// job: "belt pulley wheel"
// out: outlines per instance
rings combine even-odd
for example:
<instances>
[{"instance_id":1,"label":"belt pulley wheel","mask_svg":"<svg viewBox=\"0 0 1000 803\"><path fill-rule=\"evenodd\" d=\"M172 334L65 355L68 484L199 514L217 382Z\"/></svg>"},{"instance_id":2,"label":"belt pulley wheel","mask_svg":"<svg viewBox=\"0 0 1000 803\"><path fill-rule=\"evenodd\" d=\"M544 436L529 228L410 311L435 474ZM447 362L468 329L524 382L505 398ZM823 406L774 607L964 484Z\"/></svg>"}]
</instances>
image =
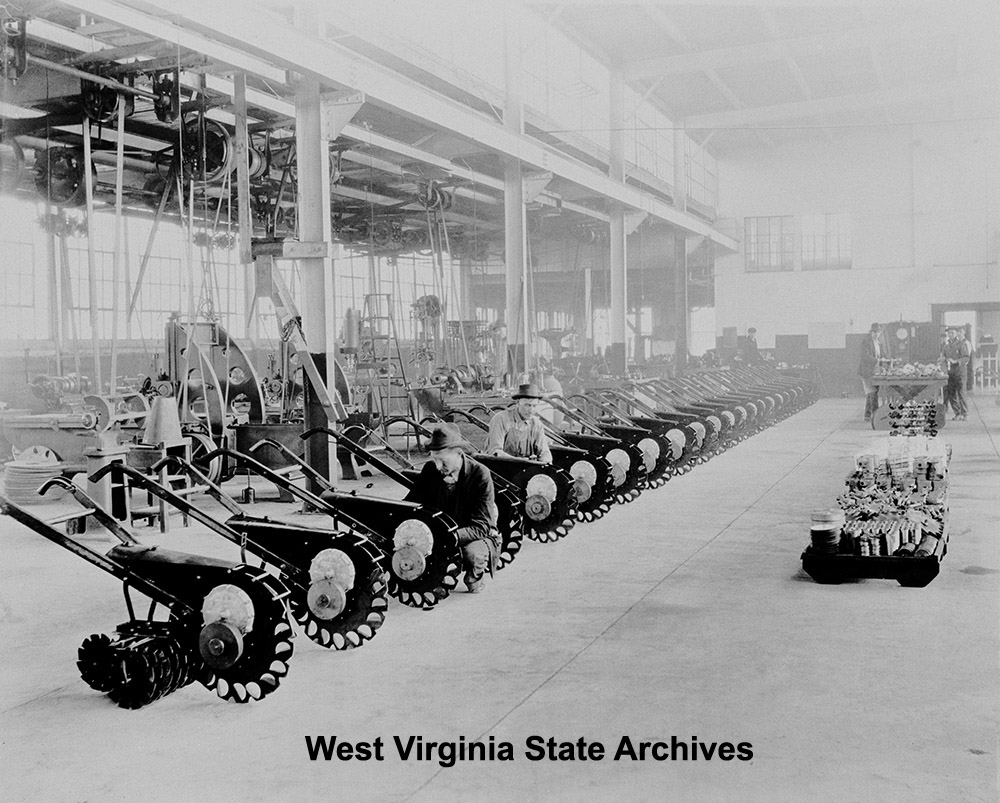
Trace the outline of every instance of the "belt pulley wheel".
<instances>
[{"instance_id":1,"label":"belt pulley wheel","mask_svg":"<svg viewBox=\"0 0 1000 803\"><path fill-rule=\"evenodd\" d=\"M239 628L224 621L214 621L204 626L199 635L199 651L206 664L213 669L223 670L231 667L241 656L243 652L243 635Z\"/></svg>"},{"instance_id":2,"label":"belt pulley wheel","mask_svg":"<svg viewBox=\"0 0 1000 803\"><path fill-rule=\"evenodd\" d=\"M575 479L572 486L572 490L573 498L578 505L584 505L590 498L592 494L592 485L586 479Z\"/></svg>"},{"instance_id":3,"label":"belt pulley wheel","mask_svg":"<svg viewBox=\"0 0 1000 803\"><path fill-rule=\"evenodd\" d=\"M459 557L457 550L446 556L436 553L427 558L424 571L411 582L392 575L389 580L389 594L407 606L428 610L436 606L439 601L446 598L457 585L460 571Z\"/></svg>"},{"instance_id":4,"label":"belt pulley wheel","mask_svg":"<svg viewBox=\"0 0 1000 803\"><path fill-rule=\"evenodd\" d=\"M540 494L535 494L528 497L525 501L525 513L528 518L534 522L542 521L549 517L553 507L547 498Z\"/></svg>"},{"instance_id":5,"label":"belt pulley wheel","mask_svg":"<svg viewBox=\"0 0 1000 803\"><path fill-rule=\"evenodd\" d=\"M336 618L346 606L346 592L344 588L333 580L321 580L311 584L307 593L307 600L310 612L317 618L326 621Z\"/></svg>"},{"instance_id":6,"label":"belt pulley wheel","mask_svg":"<svg viewBox=\"0 0 1000 803\"><path fill-rule=\"evenodd\" d=\"M427 562L424 556L415 546L404 546L395 550L391 559L393 575L404 581L413 581L420 577L426 569Z\"/></svg>"},{"instance_id":7,"label":"belt pulley wheel","mask_svg":"<svg viewBox=\"0 0 1000 803\"><path fill-rule=\"evenodd\" d=\"M384 622L387 606L387 576L382 566L380 553L361 535L345 535L337 539L336 549L348 557L353 568L353 581L350 589L345 590L343 607L335 617L327 618L319 614L332 609L320 604L318 612L312 608L319 600L309 601L312 584L307 588L282 576L290 590L289 605L292 617L303 629L309 639L324 647L342 650L361 646L373 637Z\"/></svg>"},{"instance_id":8,"label":"belt pulley wheel","mask_svg":"<svg viewBox=\"0 0 1000 803\"><path fill-rule=\"evenodd\" d=\"M227 585L234 586L249 599L252 607L252 623L248 631L241 630L243 638L243 652L232 665L224 669L209 667L203 684L223 699L242 703L261 699L278 688L281 678L287 674L289 661L293 652L291 628L286 618L284 598L289 594L281 581L269 574L247 566L238 566L229 571ZM229 608L228 623L237 627L236 612ZM221 599L240 599L227 589ZM217 609L212 605L208 608L212 612ZM213 595L209 592L206 601Z\"/></svg>"}]
</instances>

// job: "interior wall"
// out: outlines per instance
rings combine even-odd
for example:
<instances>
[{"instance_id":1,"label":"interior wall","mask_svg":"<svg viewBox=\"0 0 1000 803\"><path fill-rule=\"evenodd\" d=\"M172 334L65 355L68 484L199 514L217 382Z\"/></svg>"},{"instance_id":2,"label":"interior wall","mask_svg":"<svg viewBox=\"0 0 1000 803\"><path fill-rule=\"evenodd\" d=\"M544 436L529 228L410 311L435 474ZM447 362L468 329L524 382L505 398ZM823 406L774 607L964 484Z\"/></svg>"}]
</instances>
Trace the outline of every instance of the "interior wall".
<instances>
[{"instance_id":1,"label":"interior wall","mask_svg":"<svg viewBox=\"0 0 1000 803\"><path fill-rule=\"evenodd\" d=\"M826 383L829 394L860 393L852 340L876 321L931 321L931 304L1000 301L1000 273L996 262L1000 243L1000 135L987 125L942 125L886 127L844 135L838 132L832 142L820 140L727 158L720 170L720 215L731 218L741 240L744 217L757 216L844 213L851 215L852 269L747 273L744 253L718 255L716 262L717 336L724 327L736 327L740 335L755 325L760 348L774 348L778 339L808 337L811 330L844 330L845 348L822 350L825 354L798 354L816 362L820 356L831 376Z\"/></svg>"}]
</instances>

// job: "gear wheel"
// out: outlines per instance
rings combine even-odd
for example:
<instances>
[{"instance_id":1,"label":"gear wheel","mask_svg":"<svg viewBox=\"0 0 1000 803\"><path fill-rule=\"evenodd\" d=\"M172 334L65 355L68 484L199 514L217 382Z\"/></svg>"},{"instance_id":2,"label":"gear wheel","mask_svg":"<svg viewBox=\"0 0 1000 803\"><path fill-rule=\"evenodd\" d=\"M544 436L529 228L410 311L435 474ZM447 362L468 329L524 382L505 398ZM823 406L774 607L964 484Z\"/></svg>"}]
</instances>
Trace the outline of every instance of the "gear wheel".
<instances>
[{"instance_id":1,"label":"gear wheel","mask_svg":"<svg viewBox=\"0 0 1000 803\"><path fill-rule=\"evenodd\" d=\"M287 619L284 600L289 594L283 583L272 575L245 565L239 565L229 571L227 585L235 586L248 597L252 606L252 630L241 634L242 643L234 660L224 668L209 668L200 682L223 699L243 703L261 699L278 688L281 679L287 674L289 661L293 652L291 627Z\"/></svg>"},{"instance_id":2,"label":"gear wheel","mask_svg":"<svg viewBox=\"0 0 1000 803\"><path fill-rule=\"evenodd\" d=\"M324 647L341 650L357 647L372 639L384 622L387 608L387 574L382 568L379 555L363 537L353 536L336 539L336 549L348 555L354 571L354 580L351 588L346 591L346 604L335 617L328 619L316 615L309 605L308 587L301 583L294 583L288 577L283 577L290 590L289 605L292 617L302 628L309 639Z\"/></svg>"}]
</instances>

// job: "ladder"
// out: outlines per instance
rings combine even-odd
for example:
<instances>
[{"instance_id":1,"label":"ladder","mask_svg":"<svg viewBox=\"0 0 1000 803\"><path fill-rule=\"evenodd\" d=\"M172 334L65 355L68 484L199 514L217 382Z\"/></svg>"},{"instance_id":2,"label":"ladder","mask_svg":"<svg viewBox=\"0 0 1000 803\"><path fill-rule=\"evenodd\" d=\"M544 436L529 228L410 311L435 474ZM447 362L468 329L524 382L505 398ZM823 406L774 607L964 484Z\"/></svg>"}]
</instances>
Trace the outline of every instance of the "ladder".
<instances>
[{"instance_id":1,"label":"ladder","mask_svg":"<svg viewBox=\"0 0 1000 803\"><path fill-rule=\"evenodd\" d=\"M392 294L373 293L365 295L361 317L361 331L356 368L360 379L369 389L369 411L378 413L383 421L392 416L414 417L413 400L409 392L409 386L392 309Z\"/></svg>"}]
</instances>

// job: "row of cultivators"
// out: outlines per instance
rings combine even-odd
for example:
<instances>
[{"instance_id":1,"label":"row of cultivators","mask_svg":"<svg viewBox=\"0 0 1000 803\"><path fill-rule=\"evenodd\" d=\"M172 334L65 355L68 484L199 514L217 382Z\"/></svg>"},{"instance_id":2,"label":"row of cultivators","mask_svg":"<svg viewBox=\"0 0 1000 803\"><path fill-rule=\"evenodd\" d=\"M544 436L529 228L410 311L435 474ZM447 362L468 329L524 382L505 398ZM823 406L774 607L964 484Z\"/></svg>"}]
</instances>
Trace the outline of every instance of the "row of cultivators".
<instances>
[{"instance_id":1,"label":"row of cultivators","mask_svg":"<svg viewBox=\"0 0 1000 803\"><path fill-rule=\"evenodd\" d=\"M43 520L22 507L0 498L2 512L117 578L123 585L128 619L110 634L92 634L79 648L77 664L84 682L125 708L136 709L198 681L224 699L245 704L273 694L289 670L295 627L318 645L335 651L362 647L375 636L385 620L389 596L406 605L431 611L456 588L461 566L456 524L443 514L416 503L340 491L283 444L265 438L244 454L220 448L203 459L224 458L246 473L261 476L327 518L321 527L254 516L192 463L171 455L152 467L152 475L115 461L101 468L88 479L137 489L180 511L239 548L239 560L226 560L141 544L133 533L72 481L56 477L39 488L41 494L58 485L80 506L54 519ZM558 424L546 422L552 446L553 463L480 453L472 455L492 472L502 546L498 563L502 569L518 556L525 538L548 544L566 537L577 522L599 520L616 504L626 504L814 401L814 388L807 382L761 368L693 374L677 379L640 380L551 401ZM413 485L419 468L372 432L353 425L339 431L315 428L300 437L325 439L407 490ZM426 437L436 419L458 422L472 444L485 438L487 408L473 408L418 422L402 419L398 422ZM104 554L81 542L60 525L88 516L107 529L118 542ZM191 475L200 499L156 481L157 472ZM262 462L266 449L309 479L309 488ZM145 596L148 610L137 615L132 591Z\"/></svg>"}]
</instances>

